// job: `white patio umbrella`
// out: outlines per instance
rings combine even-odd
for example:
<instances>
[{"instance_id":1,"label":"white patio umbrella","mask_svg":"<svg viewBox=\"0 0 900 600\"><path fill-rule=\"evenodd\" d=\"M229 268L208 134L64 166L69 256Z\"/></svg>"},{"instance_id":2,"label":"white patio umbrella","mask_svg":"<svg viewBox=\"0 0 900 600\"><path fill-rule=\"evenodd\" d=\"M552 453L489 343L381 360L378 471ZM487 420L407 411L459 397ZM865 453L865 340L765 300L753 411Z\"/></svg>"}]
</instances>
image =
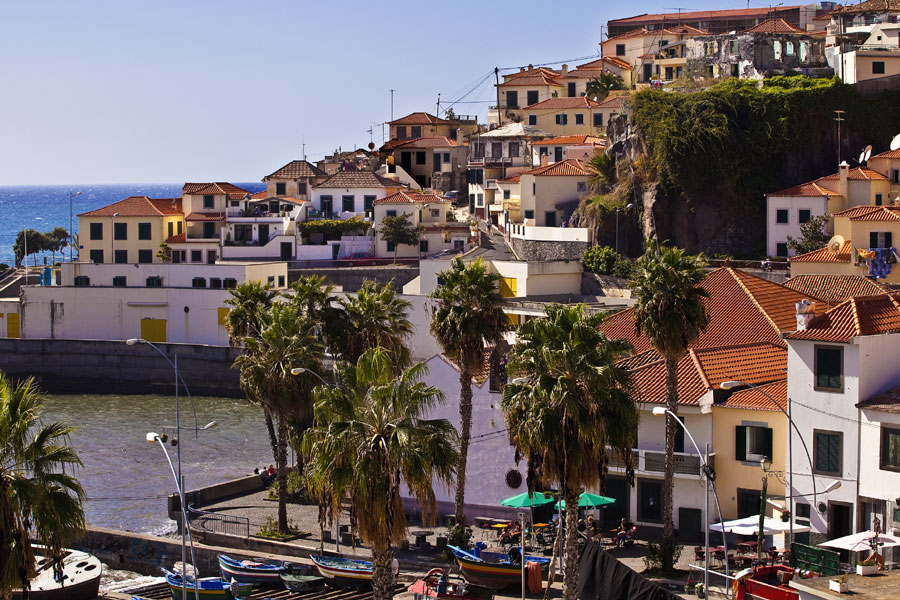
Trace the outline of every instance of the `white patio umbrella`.
<instances>
[{"instance_id":1,"label":"white patio umbrella","mask_svg":"<svg viewBox=\"0 0 900 600\"><path fill-rule=\"evenodd\" d=\"M858 552L870 551L872 547L872 542L874 537L879 549L900 546L900 537L884 534L877 534L873 531L867 531L827 541L818 545L820 546Z\"/></svg>"},{"instance_id":2,"label":"white patio umbrella","mask_svg":"<svg viewBox=\"0 0 900 600\"><path fill-rule=\"evenodd\" d=\"M759 515L713 524L709 528L714 531L723 531L739 535L758 535L759 523ZM791 523L782 521L771 517L765 517L763 526L764 528L763 535L770 535L782 533L791 530ZM811 530L808 526L801 525L795 522L793 525L793 532L807 532Z\"/></svg>"}]
</instances>

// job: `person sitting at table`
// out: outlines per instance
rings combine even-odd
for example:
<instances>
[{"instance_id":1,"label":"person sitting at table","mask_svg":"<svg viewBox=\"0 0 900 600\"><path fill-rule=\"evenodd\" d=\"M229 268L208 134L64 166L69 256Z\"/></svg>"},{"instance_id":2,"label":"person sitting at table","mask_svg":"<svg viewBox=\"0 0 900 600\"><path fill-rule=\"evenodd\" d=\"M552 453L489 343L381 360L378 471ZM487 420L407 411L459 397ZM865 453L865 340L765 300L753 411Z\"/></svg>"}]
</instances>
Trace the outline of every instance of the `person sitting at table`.
<instances>
[{"instance_id":1,"label":"person sitting at table","mask_svg":"<svg viewBox=\"0 0 900 600\"><path fill-rule=\"evenodd\" d=\"M615 547L618 548L624 543L627 537L627 532L626 521L624 517L623 517L617 530L616 534Z\"/></svg>"}]
</instances>

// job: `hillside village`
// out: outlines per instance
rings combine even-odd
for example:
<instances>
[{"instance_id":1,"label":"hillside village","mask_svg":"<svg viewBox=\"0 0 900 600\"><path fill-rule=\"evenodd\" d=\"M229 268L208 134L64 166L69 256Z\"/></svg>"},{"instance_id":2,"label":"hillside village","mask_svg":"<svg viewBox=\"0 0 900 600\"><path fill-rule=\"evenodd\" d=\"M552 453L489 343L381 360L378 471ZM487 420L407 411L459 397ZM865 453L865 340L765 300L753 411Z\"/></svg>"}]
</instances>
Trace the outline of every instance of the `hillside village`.
<instances>
[{"instance_id":1,"label":"hillside village","mask_svg":"<svg viewBox=\"0 0 900 600\"><path fill-rule=\"evenodd\" d=\"M500 405L508 377L503 366L519 326L545 316L551 303L583 304L589 313L610 313L598 329L634 348L622 362L641 415L633 453L633 483L623 463L610 462L604 494L616 501L598 514L603 530L617 527L623 517L650 536L663 526L666 419L656 415L666 401L666 357L656 349L646 331L636 330L629 269L645 245L671 242L642 235L658 229L643 189L612 193L612 180L636 182L633 113L636 100L646 93L695 94L731 79L760 85L773 76L828 80L866 95L900 90L900 0L867 0L854 5L816 4L641 15L610 21L597 40L599 56L580 64L531 65L496 75L496 101L484 117L421 110L390 120L383 144L336 152L318 161L289 157L259 176L266 189L254 194L228 182L186 182L177 198L130 197L79 215L75 259L39 269L39 278L0 290L0 338L120 341L139 338L156 343L228 347L228 297L242 283L258 280L286 293L300 276L322 274L340 298L356 294L365 279L388 283L409 305L411 359L428 365L426 381L443 392L448 401L431 414L457 422L460 373L430 331L433 295L453 262L481 261L497 280L509 329L502 342L484 348L483 367L473 385L473 445L469 452L467 514L503 517L500 500L526 491L527 466L509 442ZM768 190L753 209L764 215L765 231L749 231L765 248L742 261L716 256L702 281L709 324L677 361L678 412L692 439L679 429L674 442L675 477L671 495L679 544L701 545L703 525L719 519L706 497L703 448L712 455L723 519L758 516L768 473L768 517L790 519L799 528L792 541L811 545L875 528L900 535L900 373L891 351L900 343L900 271L893 233L900 239L900 143L890 129L858 156L845 154L819 176ZM617 268L590 268L585 255L607 246ZM436 490L441 512L452 512L453 490ZM900 553L884 550L889 562L900 562ZM797 244L815 239L815 249Z\"/></svg>"}]
</instances>

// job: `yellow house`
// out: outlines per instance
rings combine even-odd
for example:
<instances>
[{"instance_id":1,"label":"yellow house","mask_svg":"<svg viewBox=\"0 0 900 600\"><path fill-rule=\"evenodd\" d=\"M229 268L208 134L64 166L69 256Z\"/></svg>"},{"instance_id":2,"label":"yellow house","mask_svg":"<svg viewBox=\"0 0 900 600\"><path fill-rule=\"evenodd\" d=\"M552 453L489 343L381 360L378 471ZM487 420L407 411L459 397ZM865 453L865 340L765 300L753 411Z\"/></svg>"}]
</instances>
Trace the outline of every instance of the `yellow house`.
<instances>
[{"instance_id":1,"label":"yellow house","mask_svg":"<svg viewBox=\"0 0 900 600\"><path fill-rule=\"evenodd\" d=\"M607 39L600 43L602 56L617 59L632 67L633 73L631 83L633 87L644 87L658 80L671 81L680 77L684 74L687 59L685 41L696 36L709 35L705 31L686 25L673 25L665 28L650 30L642 27Z\"/></svg>"},{"instance_id":2,"label":"yellow house","mask_svg":"<svg viewBox=\"0 0 900 600\"><path fill-rule=\"evenodd\" d=\"M519 72L504 76L504 81L497 86L499 107L509 119L512 115L518 109L555 97L566 95L566 89L560 78L561 74L555 71L541 67L537 68L530 65L526 68L522 68Z\"/></svg>"},{"instance_id":3,"label":"yellow house","mask_svg":"<svg viewBox=\"0 0 900 600\"><path fill-rule=\"evenodd\" d=\"M605 133L606 120L600 103L583 96L577 97L552 98L524 107L515 114L528 125L537 127L541 130L554 136L585 135L601 135Z\"/></svg>"},{"instance_id":4,"label":"yellow house","mask_svg":"<svg viewBox=\"0 0 900 600\"><path fill-rule=\"evenodd\" d=\"M631 89L633 85L632 77L634 69L629 63L615 56L609 56L600 58L578 66L569 72L564 66L560 77L568 90L577 92L567 96L580 96L586 94L587 83L592 80L597 79L606 71L620 76L626 89Z\"/></svg>"},{"instance_id":5,"label":"yellow house","mask_svg":"<svg viewBox=\"0 0 900 600\"><path fill-rule=\"evenodd\" d=\"M424 137L445 137L453 140L457 140L458 128L463 137L477 132L477 123L473 121L448 120L423 112L415 112L406 116L388 123L390 130L390 140L409 140Z\"/></svg>"},{"instance_id":6,"label":"yellow house","mask_svg":"<svg viewBox=\"0 0 900 600\"><path fill-rule=\"evenodd\" d=\"M159 244L175 235L184 233L184 217L181 198L151 199L145 196L134 196L104 207L78 215L79 223L78 245L79 251L79 260L89 260L95 263L143 263L162 262L156 256Z\"/></svg>"}]
</instances>

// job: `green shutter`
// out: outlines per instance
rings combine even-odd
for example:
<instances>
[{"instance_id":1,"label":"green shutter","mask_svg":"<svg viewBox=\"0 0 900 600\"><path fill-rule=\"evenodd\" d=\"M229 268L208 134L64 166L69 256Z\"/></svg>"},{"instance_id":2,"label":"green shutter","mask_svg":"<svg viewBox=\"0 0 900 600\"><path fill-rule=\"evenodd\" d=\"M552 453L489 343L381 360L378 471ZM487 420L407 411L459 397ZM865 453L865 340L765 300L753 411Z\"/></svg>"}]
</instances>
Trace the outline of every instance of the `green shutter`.
<instances>
[{"instance_id":1,"label":"green shutter","mask_svg":"<svg viewBox=\"0 0 900 600\"><path fill-rule=\"evenodd\" d=\"M739 461L746 461L746 426L736 426L735 439L735 459Z\"/></svg>"},{"instance_id":2,"label":"green shutter","mask_svg":"<svg viewBox=\"0 0 900 600\"><path fill-rule=\"evenodd\" d=\"M878 246L878 236L877 232L870 232L870 248L877 248Z\"/></svg>"},{"instance_id":3,"label":"green shutter","mask_svg":"<svg viewBox=\"0 0 900 600\"><path fill-rule=\"evenodd\" d=\"M892 232L885 232L884 237L885 235L885 248L891 248L892 246Z\"/></svg>"},{"instance_id":4,"label":"green shutter","mask_svg":"<svg viewBox=\"0 0 900 600\"><path fill-rule=\"evenodd\" d=\"M765 428L764 431L764 440L765 454L769 461L773 461L773 430L770 428Z\"/></svg>"}]
</instances>

